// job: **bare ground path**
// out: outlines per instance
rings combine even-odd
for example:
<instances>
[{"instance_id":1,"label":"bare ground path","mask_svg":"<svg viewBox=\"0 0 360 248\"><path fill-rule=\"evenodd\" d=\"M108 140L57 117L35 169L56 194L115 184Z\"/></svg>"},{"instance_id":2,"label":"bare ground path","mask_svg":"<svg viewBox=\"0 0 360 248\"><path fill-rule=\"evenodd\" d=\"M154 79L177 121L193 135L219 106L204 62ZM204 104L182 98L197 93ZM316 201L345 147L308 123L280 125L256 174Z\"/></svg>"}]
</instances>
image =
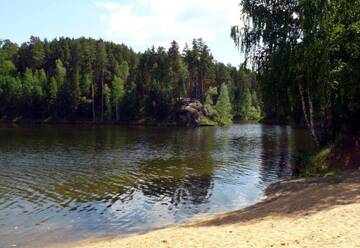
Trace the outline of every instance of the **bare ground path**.
<instances>
[{"instance_id":1,"label":"bare ground path","mask_svg":"<svg viewBox=\"0 0 360 248\"><path fill-rule=\"evenodd\" d=\"M90 241L75 248L124 248L128 247L141 248L158 248L177 247L181 248L200 247L210 248L215 247L239 247L243 248L252 247L360 247L360 171L328 179L296 180L278 183L272 186L267 190L267 196L266 200L246 209L228 213L208 219L191 223L186 225L176 226L155 231L144 234L122 238L99 241Z\"/></svg>"}]
</instances>

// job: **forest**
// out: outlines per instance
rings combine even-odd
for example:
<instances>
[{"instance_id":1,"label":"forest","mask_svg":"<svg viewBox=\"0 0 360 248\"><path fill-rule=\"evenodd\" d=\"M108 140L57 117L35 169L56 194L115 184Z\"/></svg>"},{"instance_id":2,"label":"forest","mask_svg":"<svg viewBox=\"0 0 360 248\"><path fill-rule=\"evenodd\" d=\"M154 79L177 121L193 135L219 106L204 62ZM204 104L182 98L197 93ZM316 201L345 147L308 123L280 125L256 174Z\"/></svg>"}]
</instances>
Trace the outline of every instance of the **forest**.
<instances>
[{"instance_id":1,"label":"forest","mask_svg":"<svg viewBox=\"0 0 360 248\"><path fill-rule=\"evenodd\" d=\"M221 248L270 247L360 247L360 38L360 0L210 0L54 1L38 0L34 1L3 1L0 10L0 103L0 247L19 247L122 248L217 247ZM242 63L234 65L225 62L238 60ZM228 61L218 61L216 55Z\"/></svg>"},{"instance_id":2,"label":"forest","mask_svg":"<svg viewBox=\"0 0 360 248\"><path fill-rule=\"evenodd\" d=\"M153 47L141 53L135 52L127 45L88 38L60 38L50 41L32 37L29 41L19 45L8 40L0 40L0 120L28 119L79 120L88 120L96 122L138 120L143 118L166 122L172 118L176 104L182 98L199 99L214 116L219 124L229 123L232 119L247 120L261 120L273 123L307 125L316 144L326 144L342 134L356 132L360 123L360 36L360 1L289 0L285 1L241 0L241 15L244 26L232 26L231 35L235 42L246 55L246 62L238 67L217 62L213 57L209 48L202 39L195 39L181 51L178 44L174 40L168 49L161 47Z\"/></svg>"},{"instance_id":3,"label":"forest","mask_svg":"<svg viewBox=\"0 0 360 248\"><path fill-rule=\"evenodd\" d=\"M308 127L315 142L319 147L333 141L338 137L355 135L359 132L360 119L360 0L293 0L279 1L257 0L241 0L241 14L244 25L232 27L231 34L236 44L245 52L248 64L252 64L255 68L260 84L265 119L278 123L302 123Z\"/></svg>"},{"instance_id":4,"label":"forest","mask_svg":"<svg viewBox=\"0 0 360 248\"><path fill-rule=\"evenodd\" d=\"M261 113L260 89L254 72L243 66L238 68L218 62L213 57L209 48L202 39L195 39L181 51L175 40L170 45L169 49L153 47L142 53L135 52L126 45L87 38L72 39L68 38L60 38L50 41L32 37L29 41L19 45L8 40L1 40L0 49L0 119L7 120L29 119L66 120L85 120L99 122L135 121L144 118L162 122L170 121L177 101L182 98L190 98L200 100L216 117L216 121L220 124L230 123L232 119L251 120L260 120Z\"/></svg>"}]
</instances>

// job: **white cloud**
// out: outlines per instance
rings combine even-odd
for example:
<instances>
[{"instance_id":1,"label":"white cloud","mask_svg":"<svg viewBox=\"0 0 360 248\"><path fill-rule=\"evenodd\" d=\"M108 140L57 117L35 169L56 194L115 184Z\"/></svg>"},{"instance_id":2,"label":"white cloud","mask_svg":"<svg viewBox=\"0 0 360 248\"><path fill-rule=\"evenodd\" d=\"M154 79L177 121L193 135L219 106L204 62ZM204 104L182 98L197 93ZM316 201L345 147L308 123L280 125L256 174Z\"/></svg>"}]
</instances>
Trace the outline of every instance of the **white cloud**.
<instances>
[{"instance_id":1,"label":"white cloud","mask_svg":"<svg viewBox=\"0 0 360 248\"><path fill-rule=\"evenodd\" d=\"M117 42L123 42L132 46L136 49L142 50L153 45L157 46L161 45L167 47L172 40L177 40L181 46L186 42L191 42L192 39L202 37L206 42L215 44L224 40L224 37L229 38L230 27L239 22L239 0L139 0L135 0L130 2L96 2L97 6L103 9L104 12L100 19L106 27L105 35L110 39Z\"/></svg>"}]
</instances>

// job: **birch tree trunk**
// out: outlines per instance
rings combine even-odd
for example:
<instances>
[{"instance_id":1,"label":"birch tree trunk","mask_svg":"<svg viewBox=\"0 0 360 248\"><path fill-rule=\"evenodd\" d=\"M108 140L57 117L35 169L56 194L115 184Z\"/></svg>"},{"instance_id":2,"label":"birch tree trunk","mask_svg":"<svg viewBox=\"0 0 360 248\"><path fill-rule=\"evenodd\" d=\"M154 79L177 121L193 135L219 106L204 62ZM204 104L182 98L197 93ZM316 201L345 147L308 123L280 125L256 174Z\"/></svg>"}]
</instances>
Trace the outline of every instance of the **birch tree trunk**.
<instances>
[{"instance_id":1,"label":"birch tree trunk","mask_svg":"<svg viewBox=\"0 0 360 248\"><path fill-rule=\"evenodd\" d=\"M298 83L298 86L301 100L303 113L304 113L304 118L312 137L317 147L318 146L319 148L320 145L318 137L315 129L314 120L314 115L313 104L311 100L309 89L307 89L307 100L309 110L307 110L306 102L305 100L304 91L303 87L301 83Z\"/></svg>"}]
</instances>

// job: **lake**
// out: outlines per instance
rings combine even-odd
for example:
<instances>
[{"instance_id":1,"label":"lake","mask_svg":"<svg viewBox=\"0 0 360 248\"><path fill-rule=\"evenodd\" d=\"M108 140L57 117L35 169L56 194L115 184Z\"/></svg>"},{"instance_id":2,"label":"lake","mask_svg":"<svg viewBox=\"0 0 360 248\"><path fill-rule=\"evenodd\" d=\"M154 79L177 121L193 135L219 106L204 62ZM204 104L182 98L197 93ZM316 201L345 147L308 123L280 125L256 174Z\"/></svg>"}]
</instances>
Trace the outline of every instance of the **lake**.
<instances>
[{"instance_id":1,"label":"lake","mask_svg":"<svg viewBox=\"0 0 360 248\"><path fill-rule=\"evenodd\" d=\"M269 184L291 177L295 152L311 146L310 137L305 130L282 126L236 124L228 127L207 127L195 129L177 128L153 128L106 126L91 127L69 126L0 126L0 247L40 247L59 242L71 242L83 239L122 235L150 230L172 224L187 221L191 218L243 208L259 201L264 195L264 190Z\"/></svg>"}]
</instances>

